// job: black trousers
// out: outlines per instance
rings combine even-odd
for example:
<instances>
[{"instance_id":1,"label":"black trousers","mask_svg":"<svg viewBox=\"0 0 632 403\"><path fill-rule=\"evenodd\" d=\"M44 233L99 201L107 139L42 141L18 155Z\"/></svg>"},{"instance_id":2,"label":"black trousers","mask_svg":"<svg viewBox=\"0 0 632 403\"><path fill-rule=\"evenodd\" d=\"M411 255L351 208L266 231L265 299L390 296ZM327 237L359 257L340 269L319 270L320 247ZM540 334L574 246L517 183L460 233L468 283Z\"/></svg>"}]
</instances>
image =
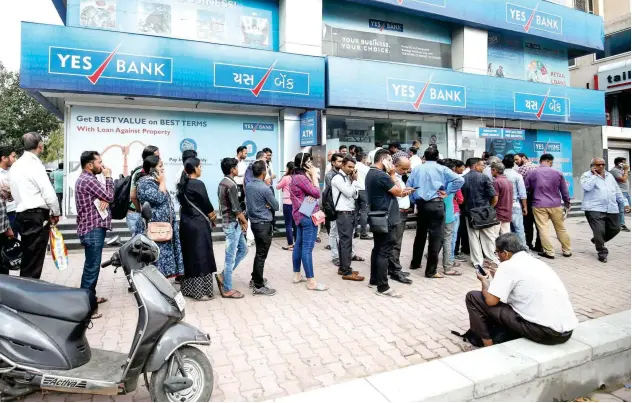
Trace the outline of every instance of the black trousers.
<instances>
[{"instance_id":1,"label":"black trousers","mask_svg":"<svg viewBox=\"0 0 632 403\"><path fill-rule=\"evenodd\" d=\"M535 244L534 249L539 250L543 249L540 241L539 232L536 225L532 207L533 199L530 194L527 199L527 208L528 214L524 218L525 235L527 246L531 248L533 246L534 232L534 226L536 230L535 233Z\"/></svg>"},{"instance_id":2,"label":"black trousers","mask_svg":"<svg viewBox=\"0 0 632 403\"><path fill-rule=\"evenodd\" d=\"M368 196L366 190L358 190L358 197L356 200L356 206L355 225L356 229L360 225L360 229L359 233L363 236L368 236L367 226L368 218Z\"/></svg>"},{"instance_id":3,"label":"black trousers","mask_svg":"<svg viewBox=\"0 0 632 403\"><path fill-rule=\"evenodd\" d=\"M256 288L262 288L264 285L264 279L263 275L264 271L264 267L272 241L272 225L271 221L266 223L251 223L251 229L255 238L256 252L253 264L253 269L251 277Z\"/></svg>"},{"instance_id":4,"label":"black trousers","mask_svg":"<svg viewBox=\"0 0 632 403\"><path fill-rule=\"evenodd\" d=\"M407 212L400 212L400 218L401 222L394 227L395 237L395 243L392 249L391 255L389 259L388 274L391 275L397 275L397 273L401 272L402 268L400 261L401 249L403 236L406 226Z\"/></svg>"},{"instance_id":5,"label":"black trousers","mask_svg":"<svg viewBox=\"0 0 632 403\"><path fill-rule=\"evenodd\" d=\"M467 229L467 218L464 214L463 210L461 210L460 220L459 225L455 246L455 250L454 252L456 256L459 252L465 254L470 255L469 236Z\"/></svg>"},{"instance_id":6,"label":"black trousers","mask_svg":"<svg viewBox=\"0 0 632 403\"><path fill-rule=\"evenodd\" d=\"M615 237L620 231L620 227L619 214L610 214L601 212L589 211L585 211L585 215L593 233L593 239L599 258L606 258L609 252L605 244Z\"/></svg>"},{"instance_id":7,"label":"black trousers","mask_svg":"<svg viewBox=\"0 0 632 403\"><path fill-rule=\"evenodd\" d=\"M428 249L428 256L425 274L427 278L436 274L438 263L438 256L442 246L444 233L445 221L445 206L442 200L428 201L421 199L416 202L418 212L417 215L417 226L413 249L413 254L411 264L411 268L420 268L421 262L427 239L429 236Z\"/></svg>"},{"instance_id":8,"label":"black trousers","mask_svg":"<svg viewBox=\"0 0 632 403\"><path fill-rule=\"evenodd\" d=\"M560 333L550 328L527 321L518 314L508 305L501 302L493 307L488 306L481 291L471 291L467 293L465 300L470 320L470 328L483 339L491 339L490 326L503 327L510 331L537 343L549 345L553 345L565 343L572 336L572 331L563 333Z\"/></svg>"},{"instance_id":9,"label":"black trousers","mask_svg":"<svg viewBox=\"0 0 632 403\"><path fill-rule=\"evenodd\" d=\"M388 273L389 259L391 255L393 247L396 243L395 234L395 226L389 226L389 230L387 234L373 233L374 246L371 255L371 271L370 284L377 286L377 290L380 292L385 292L390 288L388 284Z\"/></svg>"},{"instance_id":10,"label":"black trousers","mask_svg":"<svg viewBox=\"0 0 632 403\"><path fill-rule=\"evenodd\" d=\"M56 193L58 201L60 207L60 211L63 215L63 193Z\"/></svg>"},{"instance_id":11,"label":"black trousers","mask_svg":"<svg viewBox=\"0 0 632 403\"><path fill-rule=\"evenodd\" d=\"M338 248L340 263L340 267L343 272L343 275L351 275L352 273L351 265L352 251L352 244L355 225L355 212L353 211L346 212L338 211L336 220L338 236Z\"/></svg>"},{"instance_id":12,"label":"black trousers","mask_svg":"<svg viewBox=\"0 0 632 403\"><path fill-rule=\"evenodd\" d=\"M20 277L40 278L49 240L50 224L50 211L43 209L30 209L16 214L17 222L21 232L21 243L22 257L20 271Z\"/></svg>"}]
</instances>

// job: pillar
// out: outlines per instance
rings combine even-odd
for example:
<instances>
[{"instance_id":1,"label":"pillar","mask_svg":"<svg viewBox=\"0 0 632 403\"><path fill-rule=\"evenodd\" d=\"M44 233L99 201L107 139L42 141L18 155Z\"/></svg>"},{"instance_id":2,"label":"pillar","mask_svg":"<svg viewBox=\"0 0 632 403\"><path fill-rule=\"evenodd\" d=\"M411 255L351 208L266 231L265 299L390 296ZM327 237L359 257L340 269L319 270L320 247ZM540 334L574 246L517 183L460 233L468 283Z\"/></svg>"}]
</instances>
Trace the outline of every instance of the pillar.
<instances>
[{"instance_id":1,"label":"pillar","mask_svg":"<svg viewBox=\"0 0 632 403\"><path fill-rule=\"evenodd\" d=\"M318 56L322 55L322 0L279 0L279 16L280 23L279 42L280 44L279 51L283 52L307 55Z\"/></svg>"}]
</instances>

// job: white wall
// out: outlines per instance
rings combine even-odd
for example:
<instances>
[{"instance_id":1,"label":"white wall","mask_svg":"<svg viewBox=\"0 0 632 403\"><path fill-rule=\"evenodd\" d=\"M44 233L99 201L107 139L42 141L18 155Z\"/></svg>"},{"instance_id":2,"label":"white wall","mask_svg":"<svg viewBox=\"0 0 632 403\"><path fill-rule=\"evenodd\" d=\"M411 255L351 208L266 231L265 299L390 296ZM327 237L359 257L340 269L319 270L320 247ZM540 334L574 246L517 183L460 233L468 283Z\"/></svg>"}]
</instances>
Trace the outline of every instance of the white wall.
<instances>
[{"instance_id":1,"label":"white wall","mask_svg":"<svg viewBox=\"0 0 632 403\"><path fill-rule=\"evenodd\" d=\"M322 0L279 0L280 31L279 34L280 51L283 52L317 56L322 55Z\"/></svg>"},{"instance_id":2,"label":"white wall","mask_svg":"<svg viewBox=\"0 0 632 403\"><path fill-rule=\"evenodd\" d=\"M487 55L488 31L467 27L458 27L453 30L452 39L452 60L453 70L466 73L483 75L487 75Z\"/></svg>"}]
</instances>

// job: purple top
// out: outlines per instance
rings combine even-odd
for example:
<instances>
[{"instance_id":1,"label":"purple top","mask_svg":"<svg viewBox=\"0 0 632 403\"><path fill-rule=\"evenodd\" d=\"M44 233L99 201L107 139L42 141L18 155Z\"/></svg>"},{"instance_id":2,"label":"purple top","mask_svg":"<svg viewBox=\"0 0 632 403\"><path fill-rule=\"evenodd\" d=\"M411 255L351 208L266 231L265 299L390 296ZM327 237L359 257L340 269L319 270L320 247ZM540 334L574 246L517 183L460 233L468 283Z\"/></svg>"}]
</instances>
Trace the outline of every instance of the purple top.
<instances>
[{"instance_id":1,"label":"purple top","mask_svg":"<svg viewBox=\"0 0 632 403\"><path fill-rule=\"evenodd\" d=\"M561 206L560 194L564 202L570 203L570 198L567 184L561 172L547 166L542 166L529 172L525 180L525 185L528 192L533 194L533 207L544 208L555 208Z\"/></svg>"},{"instance_id":2,"label":"purple top","mask_svg":"<svg viewBox=\"0 0 632 403\"><path fill-rule=\"evenodd\" d=\"M310 196L316 199L320 199L320 191L318 187L313 185L313 184L308 177L302 174L297 174L290 176L292 177L292 181L290 185L290 194L292 205L292 213L295 224L298 225L301 219L304 215L298 211L306 196ZM317 202L312 214L320 209Z\"/></svg>"}]
</instances>

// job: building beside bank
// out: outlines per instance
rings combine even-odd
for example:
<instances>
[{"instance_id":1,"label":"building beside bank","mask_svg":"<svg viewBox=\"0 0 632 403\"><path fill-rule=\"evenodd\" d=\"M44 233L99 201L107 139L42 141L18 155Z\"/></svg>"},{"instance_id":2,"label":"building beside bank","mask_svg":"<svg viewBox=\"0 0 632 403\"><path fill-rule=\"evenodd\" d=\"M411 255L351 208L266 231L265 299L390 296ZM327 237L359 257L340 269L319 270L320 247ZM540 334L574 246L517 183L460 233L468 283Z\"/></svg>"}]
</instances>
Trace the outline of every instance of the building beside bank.
<instances>
[{"instance_id":1,"label":"building beside bank","mask_svg":"<svg viewBox=\"0 0 632 403\"><path fill-rule=\"evenodd\" d=\"M498 154L522 151L534 158L545 152L552 153L578 199L582 190L575 185L590 158L603 152L601 133L606 121L606 101L602 89L572 88L569 60L604 51L604 23L600 16L545 0L145 0L53 0L65 26L22 23L21 86L65 121L66 198L72 213L74 181L79 172L79 154L86 149L98 150L116 175L127 173L140 164L140 153L145 144L159 145L173 191L181 165L181 150L194 147L205 164L203 179L212 191L222 177L219 160L234 155L238 145L248 146L250 159L265 146L273 150L274 171L279 174L298 151L309 146L323 170L326 149L355 143L369 152L377 141L407 144L419 139L423 145L436 144L443 156L465 158L488 151Z\"/></svg>"},{"instance_id":2,"label":"building beside bank","mask_svg":"<svg viewBox=\"0 0 632 403\"><path fill-rule=\"evenodd\" d=\"M600 16L604 19L605 38L604 43L604 50L585 56L569 60L571 83L574 87L600 90L605 92L606 123L602 128L603 146L609 169L613 166L615 157L623 157L630 161L630 153L632 134L630 118L631 114L631 78L632 71L630 58L631 54L631 18L629 1L621 0L586 0L585 4L589 11Z\"/></svg>"}]
</instances>

